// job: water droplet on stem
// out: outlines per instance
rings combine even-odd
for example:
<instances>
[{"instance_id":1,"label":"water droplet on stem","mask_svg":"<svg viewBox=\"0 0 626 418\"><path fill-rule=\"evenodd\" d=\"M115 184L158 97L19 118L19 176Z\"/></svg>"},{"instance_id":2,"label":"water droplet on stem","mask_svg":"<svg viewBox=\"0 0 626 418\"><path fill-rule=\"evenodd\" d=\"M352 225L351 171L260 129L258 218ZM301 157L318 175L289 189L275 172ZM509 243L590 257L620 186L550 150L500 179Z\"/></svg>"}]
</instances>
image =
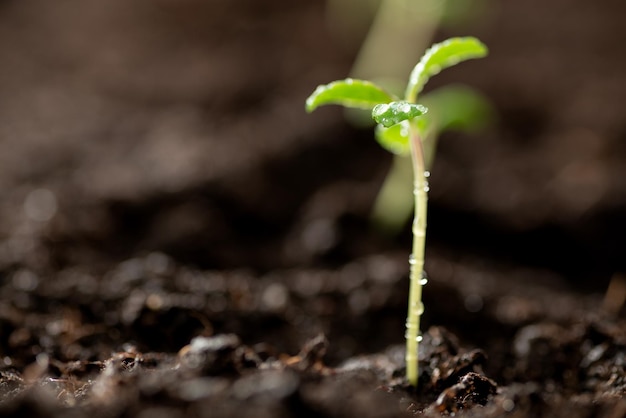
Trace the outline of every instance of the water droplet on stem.
<instances>
[{"instance_id":1,"label":"water droplet on stem","mask_svg":"<svg viewBox=\"0 0 626 418\"><path fill-rule=\"evenodd\" d=\"M414 309L417 314L418 315L422 315L424 311L424 306L422 302L414 302L412 305L412 312Z\"/></svg>"}]
</instances>

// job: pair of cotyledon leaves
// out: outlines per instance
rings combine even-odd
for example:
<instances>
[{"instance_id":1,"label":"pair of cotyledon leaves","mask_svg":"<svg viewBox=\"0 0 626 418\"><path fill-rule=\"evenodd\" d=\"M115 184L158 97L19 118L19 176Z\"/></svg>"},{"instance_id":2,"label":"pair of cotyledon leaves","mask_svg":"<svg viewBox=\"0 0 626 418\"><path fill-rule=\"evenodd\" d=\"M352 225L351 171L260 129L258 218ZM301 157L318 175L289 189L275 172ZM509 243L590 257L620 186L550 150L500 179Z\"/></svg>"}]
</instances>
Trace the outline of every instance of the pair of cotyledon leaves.
<instances>
[{"instance_id":1,"label":"pair of cotyledon leaves","mask_svg":"<svg viewBox=\"0 0 626 418\"><path fill-rule=\"evenodd\" d=\"M306 112L311 112L321 105L337 104L352 108L371 109L373 118L378 124L376 131L376 137L379 143L390 152L397 154L407 154L410 148L409 135L411 127L411 121L415 120L414 127L422 134L429 129L430 122L427 117L421 118L428 110L425 106L415 103L419 94L428 80L442 70L463 61L486 56L488 51L485 45L475 38L471 37L461 37L448 39L429 48L420 60L411 73L404 100L400 100L372 82L348 78L319 86L306 101Z\"/></svg>"}]
</instances>

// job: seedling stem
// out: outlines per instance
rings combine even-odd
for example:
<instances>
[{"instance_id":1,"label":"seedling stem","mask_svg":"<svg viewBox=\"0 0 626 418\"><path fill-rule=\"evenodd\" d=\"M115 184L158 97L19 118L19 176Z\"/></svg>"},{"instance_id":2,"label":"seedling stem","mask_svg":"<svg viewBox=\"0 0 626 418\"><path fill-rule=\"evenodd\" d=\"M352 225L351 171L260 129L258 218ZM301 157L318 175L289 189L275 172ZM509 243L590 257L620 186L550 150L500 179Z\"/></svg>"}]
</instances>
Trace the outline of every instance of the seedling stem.
<instances>
[{"instance_id":1,"label":"seedling stem","mask_svg":"<svg viewBox=\"0 0 626 418\"><path fill-rule=\"evenodd\" d=\"M417 385L418 373L418 347L421 340L420 331L420 319L424 309L422 301L422 287L426 279L424 268L424 263L427 209L428 183L427 178L430 174L425 171L422 142L416 128L411 127L410 138L411 156L414 170L414 218L412 226L413 239L412 252L409 258L410 268L409 303L406 325L406 372L407 380L413 385Z\"/></svg>"}]
</instances>

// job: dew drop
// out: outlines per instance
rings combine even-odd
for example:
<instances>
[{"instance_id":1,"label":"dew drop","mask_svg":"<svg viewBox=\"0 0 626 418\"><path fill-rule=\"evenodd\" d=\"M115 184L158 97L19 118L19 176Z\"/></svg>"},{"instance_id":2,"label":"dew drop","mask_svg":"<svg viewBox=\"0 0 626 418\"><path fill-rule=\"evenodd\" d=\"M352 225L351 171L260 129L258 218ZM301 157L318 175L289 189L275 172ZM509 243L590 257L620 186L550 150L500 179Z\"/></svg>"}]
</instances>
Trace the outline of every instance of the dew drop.
<instances>
[{"instance_id":1,"label":"dew drop","mask_svg":"<svg viewBox=\"0 0 626 418\"><path fill-rule=\"evenodd\" d=\"M385 113L389 110L389 106L386 104L379 104L381 105L377 105L374 110L374 116L379 116ZM384 124L388 119L387 118L383 118L380 122Z\"/></svg>"},{"instance_id":2,"label":"dew drop","mask_svg":"<svg viewBox=\"0 0 626 418\"><path fill-rule=\"evenodd\" d=\"M408 261L410 265L415 265L416 263L415 257L412 253L409 257Z\"/></svg>"},{"instance_id":3,"label":"dew drop","mask_svg":"<svg viewBox=\"0 0 626 418\"><path fill-rule=\"evenodd\" d=\"M428 282L428 277L426 272L424 271L423 271L420 279L419 282L422 286L427 284Z\"/></svg>"},{"instance_id":4,"label":"dew drop","mask_svg":"<svg viewBox=\"0 0 626 418\"><path fill-rule=\"evenodd\" d=\"M424 310L424 306L422 302L414 302L412 305L412 310L414 310L417 314L418 316L423 314Z\"/></svg>"},{"instance_id":5,"label":"dew drop","mask_svg":"<svg viewBox=\"0 0 626 418\"><path fill-rule=\"evenodd\" d=\"M406 113L410 112L411 108L411 106L407 103L406 103L402 105L399 110L404 113Z\"/></svg>"},{"instance_id":6,"label":"dew drop","mask_svg":"<svg viewBox=\"0 0 626 418\"><path fill-rule=\"evenodd\" d=\"M425 178L429 178L431 174L430 171L424 171L424 176Z\"/></svg>"},{"instance_id":7,"label":"dew drop","mask_svg":"<svg viewBox=\"0 0 626 418\"><path fill-rule=\"evenodd\" d=\"M421 334L418 329L418 334L416 337L415 334L409 331L409 329L408 327L405 333L405 337L408 341L409 340L414 338L417 343L418 343L422 342L423 338Z\"/></svg>"}]
</instances>

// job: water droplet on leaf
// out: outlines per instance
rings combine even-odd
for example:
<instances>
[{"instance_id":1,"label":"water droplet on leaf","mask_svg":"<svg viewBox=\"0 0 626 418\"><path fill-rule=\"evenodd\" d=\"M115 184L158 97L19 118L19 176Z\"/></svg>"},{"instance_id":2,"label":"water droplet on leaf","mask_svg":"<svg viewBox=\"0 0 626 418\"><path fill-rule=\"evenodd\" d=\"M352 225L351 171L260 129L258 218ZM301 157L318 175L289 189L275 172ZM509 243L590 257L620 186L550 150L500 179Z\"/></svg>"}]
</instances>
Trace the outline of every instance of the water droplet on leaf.
<instances>
[{"instance_id":1,"label":"water droplet on leaf","mask_svg":"<svg viewBox=\"0 0 626 418\"><path fill-rule=\"evenodd\" d=\"M380 104L375 107L373 111L373 115L375 116L379 116L385 113L389 110L389 105L385 104ZM388 122L388 118L383 118L380 122L384 125L387 120Z\"/></svg>"}]
</instances>

